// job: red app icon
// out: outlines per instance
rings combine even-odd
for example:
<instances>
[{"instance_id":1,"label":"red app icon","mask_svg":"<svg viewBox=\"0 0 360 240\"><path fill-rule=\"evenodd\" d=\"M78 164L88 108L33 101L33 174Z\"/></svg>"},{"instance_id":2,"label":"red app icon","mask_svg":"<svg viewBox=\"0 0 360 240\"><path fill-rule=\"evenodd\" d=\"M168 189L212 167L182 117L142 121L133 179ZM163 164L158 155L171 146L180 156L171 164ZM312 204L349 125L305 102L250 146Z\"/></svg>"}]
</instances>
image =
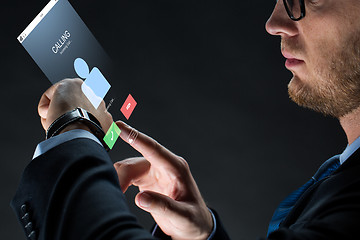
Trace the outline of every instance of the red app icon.
<instances>
[{"instance_id":1,"label":"red app icon","mask_svg":"<svg viewBox=\"0 0 360 240\"><path fill-rule=\"evenodd\" d=\"M126 100L120 110L121 110L121 111L126 118L126 119L130 119L129 118L131 115L134 109L137 104L133 97L129 94Z\"/></svg>"}]
</instances>

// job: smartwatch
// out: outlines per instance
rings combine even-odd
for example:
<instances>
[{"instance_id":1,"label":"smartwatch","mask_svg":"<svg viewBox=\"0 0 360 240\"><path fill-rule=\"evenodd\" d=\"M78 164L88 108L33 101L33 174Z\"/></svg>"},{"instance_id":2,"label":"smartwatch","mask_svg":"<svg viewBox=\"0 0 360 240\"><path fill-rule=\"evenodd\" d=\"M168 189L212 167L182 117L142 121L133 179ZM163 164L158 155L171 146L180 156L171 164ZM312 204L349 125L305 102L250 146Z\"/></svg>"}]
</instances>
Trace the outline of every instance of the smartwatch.
<instances>
[{"instance_id":1,"label":"smartwatch","mask_svg":"<svg viewBox=\"0 0 360 240\"><path fill-rule=\"evenodd\" d=\"M105 135L105 134L98 120L89 112L84 109L77 107L75 109L64 114L58 118L51 124L47 130L46 135L46 139L48 139L58 134L67 126L72 123L79 121L88 127L93 134L97 137L104 147L106 151L110 150L108 146L104 141L103 139Z\"/></svg>"}]
</instances>

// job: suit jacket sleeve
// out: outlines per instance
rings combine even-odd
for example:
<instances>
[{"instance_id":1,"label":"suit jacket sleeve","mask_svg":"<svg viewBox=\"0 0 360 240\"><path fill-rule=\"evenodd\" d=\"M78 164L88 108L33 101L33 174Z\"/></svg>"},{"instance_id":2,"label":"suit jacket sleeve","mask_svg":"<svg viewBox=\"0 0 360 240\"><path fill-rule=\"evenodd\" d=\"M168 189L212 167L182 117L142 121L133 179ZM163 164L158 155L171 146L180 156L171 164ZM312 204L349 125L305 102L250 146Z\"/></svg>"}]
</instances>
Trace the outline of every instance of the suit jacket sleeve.
<instances>
[{"instance_id":1,"label":"suit jacket sleeve","mask_svg":"<svg viewBox=\"0 0 360 240\"><path fill-rule=\"evenodd\" d=\"M24 229L26 235L31 239L51 240L55 239L64 240L99 239L153 239L153 237L138 224L135 217L130 213L120 188L116 172L108 155L102 146L92 140L85 138L78 138L59 145L34 159L25 169L17 191L11 205Z\"/></svg>"}]
</instances>

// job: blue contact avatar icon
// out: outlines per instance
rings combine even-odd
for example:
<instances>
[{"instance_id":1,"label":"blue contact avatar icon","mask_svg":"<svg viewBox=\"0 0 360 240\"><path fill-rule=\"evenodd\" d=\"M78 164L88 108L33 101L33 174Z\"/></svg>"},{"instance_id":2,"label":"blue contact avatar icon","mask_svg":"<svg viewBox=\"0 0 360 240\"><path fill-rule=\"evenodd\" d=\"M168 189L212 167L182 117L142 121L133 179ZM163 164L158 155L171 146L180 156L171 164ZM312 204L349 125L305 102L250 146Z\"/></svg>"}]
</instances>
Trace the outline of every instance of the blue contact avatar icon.
<instances>
[{"instance_id":1,"label":"blue contact avatar icon","mask_svg":"<svg viewBox=\"0 0 360 240\"><path fill-rule=\"evenodd\" d=\"M111 86L103 75L97 67L94 67L90 72L88 65L85 60L81 58L77 58L74 62L74 67L75 71L78 75L80 77L85 80L81 87L82 91L96 109L97 109L99 105L109 90Z\"/></svg>"}]
</instances>

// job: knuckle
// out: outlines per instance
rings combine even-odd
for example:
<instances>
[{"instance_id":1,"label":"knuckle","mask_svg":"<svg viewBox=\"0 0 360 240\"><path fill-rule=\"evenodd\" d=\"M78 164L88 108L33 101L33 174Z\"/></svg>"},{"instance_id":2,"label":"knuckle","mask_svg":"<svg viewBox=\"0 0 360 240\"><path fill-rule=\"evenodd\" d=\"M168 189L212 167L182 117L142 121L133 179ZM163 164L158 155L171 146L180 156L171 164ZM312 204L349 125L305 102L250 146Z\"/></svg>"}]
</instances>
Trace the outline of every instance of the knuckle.
<instances>
[{"instance_id":1,"label":"knuckle","mask_svg":"<svg viewBox=\"0 0 360 240\"><path fill-rule=\"evenodd\" d=\"M75 79L70 79L76 84L81 85L83 82L83 80L79 78L73 78Z\"/></svg>"},{"instance_id":2,"label":"knuckle","mask_svg":"<svg viewBox=\"0 0 360 240\"><path fill-rule=\"evenodd\" d=\"M126 173L129 166L128 162L124 160L119 162L116 162L114 165L118 173L119 172L124 172Z\"/></svg>"},{"instance_id":3,"label":"knuckle","mask_svg":"<svg viewBox=\"0 0 360 240\"><path fill-rule=\"evenodd\" d=\"M75 87L77 88L80 87L83 82L84 81L78 78L67 78L65 79L64 79L59 82L58 81L58 86L63 88L66 87L72 88Z\"/></svg>"},{"instance_id":4,"label":"knuckle","mask_svg":"<svg viewBox=\"0 0 360 240\"><path fill-rule=\"evenodd\" d=\"M71 86L71 79L67 79L69 78L65 79L64 79L58 82L55 86L55 87L54 93L60 93L66 90L69 86L70 84Z\"/></svg>"},{"instance_id":5,"label":"knuckle","mask_svg":"<svg viewBox=\"0 0 360 240\"><path fill-rule=\"evenodd\" d=\"M58 93L60 91L65 87L66 83L66 79L63 80L59 82L55 85L54 86L54 93Z\"/></svg>"},{"instance_id":6,"label":"knuckle","mask_svg":"<svg viewBox=\"0 0 360 240\"><path fill-rule=\"evenodd\" d=\"M189 170L190 168L188 163L183 157L179 156L177 156L178 159L181 167L186 170Z\"/></svg>"},{"instance_id":7,"label":"knuckle","mask_svg":"<svg viewBox=\"0 0 360 240\"><path fill-rule=\"evenodd\" d=\"M121 162L121 163L119 167L125 170L130 169L128 168L132 165L128 162L130 161L125 161Z\"/></svg>"}]
</instances>

